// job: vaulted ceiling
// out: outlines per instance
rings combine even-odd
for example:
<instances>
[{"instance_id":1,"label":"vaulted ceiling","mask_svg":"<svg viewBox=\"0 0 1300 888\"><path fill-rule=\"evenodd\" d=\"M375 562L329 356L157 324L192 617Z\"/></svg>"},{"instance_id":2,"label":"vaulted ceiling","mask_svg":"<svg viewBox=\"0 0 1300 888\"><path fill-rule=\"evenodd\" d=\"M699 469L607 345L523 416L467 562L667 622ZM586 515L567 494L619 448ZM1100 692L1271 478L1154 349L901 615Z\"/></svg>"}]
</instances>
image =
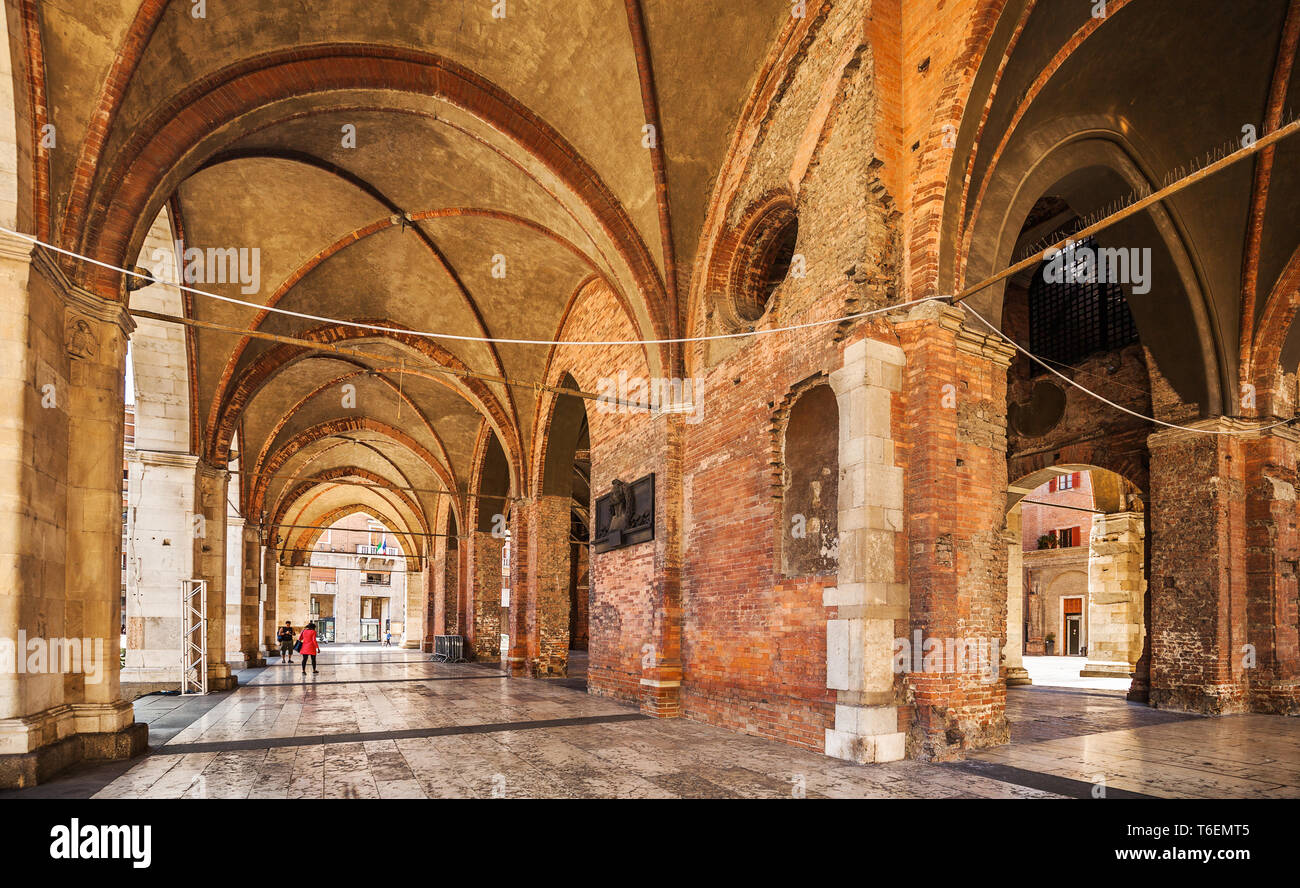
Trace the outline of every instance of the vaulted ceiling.
<instances>
[{"instance_id":1,"label":"vaulted ceiling","mask_svg":"<svg viewBox=\"0 0 1300 888\"><path fill-rule=\"evenodd\" d=\"M546 0L305 3L267 0L209 1L200 19L191 0L50 0L38 6L51 120L64 147L50 156L49 183L55 232L70 247L114 264L149 263L141 250L147 231L163 211L186 248L260 250L259 288L205 280L194 285L253 306L190 296L190 316L199 321L291 337L321 339L364 352L365 356L326 353L212 329L192 329L192 393L201 455L224 465L238 436L241 505L251 517L303 525L335 512L346 499L362 500L406 531L430 530L448 489L464 494L485 433L496 437L516 473L523 473L534 417L534 392L495 381L470 381L438 371L448 367L496 378L541 380L549 351L543 346L472 341L493 338L553 340L578 287L594 275L609 282L645 337L670 335L680 322L674 269L688 266L730 132L766 53L790 17L787 0L555 4ZM265 307L397 329L438 331L467 340L403 337L266 311Z\"/></svg>"}]
</instances>

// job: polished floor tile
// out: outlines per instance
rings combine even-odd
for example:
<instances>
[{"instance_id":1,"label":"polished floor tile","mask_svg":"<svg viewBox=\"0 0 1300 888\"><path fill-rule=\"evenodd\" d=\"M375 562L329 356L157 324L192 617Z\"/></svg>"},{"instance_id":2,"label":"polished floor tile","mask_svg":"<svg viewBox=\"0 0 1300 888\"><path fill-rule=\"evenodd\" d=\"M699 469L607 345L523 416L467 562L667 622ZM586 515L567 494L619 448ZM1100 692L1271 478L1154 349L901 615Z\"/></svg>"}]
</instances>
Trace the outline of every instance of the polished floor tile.
<instances>
[{"instance_id":1,"label":"polished floor tile","mask_svg":"<svg viewBox=\"0 0 1300 888\"><path fill-rule=\"evenodd\" d=\"M137 719L150 722L151 752L134 762L82 767L41 787L0 795L125 798L483 798L550 797L663 798L887 798L1227 797L1300 797L1300 720L1258 715L1205 718L1128 703L1120 690L1034 686L1009 691L1010 745L974 752L966 762L939 764L910 761L864 766L688 720L657 720L642 716L635 708L581 692L582 670L563 681L509 679L492 665L434 663L416 651L332 645L322 657L318 673L303 675L297 663L244 672L236 691L202 698L153 695L136 702Z\"/></svg>"}]
</instances>

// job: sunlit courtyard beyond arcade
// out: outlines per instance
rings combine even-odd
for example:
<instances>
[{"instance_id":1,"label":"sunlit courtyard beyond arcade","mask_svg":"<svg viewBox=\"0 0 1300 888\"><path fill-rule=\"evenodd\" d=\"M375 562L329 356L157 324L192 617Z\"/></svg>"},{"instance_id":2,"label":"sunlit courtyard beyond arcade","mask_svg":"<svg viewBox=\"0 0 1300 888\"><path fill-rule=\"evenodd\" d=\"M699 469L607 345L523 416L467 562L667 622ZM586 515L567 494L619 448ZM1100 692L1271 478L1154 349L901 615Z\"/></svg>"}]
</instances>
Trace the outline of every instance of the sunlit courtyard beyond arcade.
<instances>
[{"instance_id":1,"label":"sunlit courtyard beyond arcade","mask_svg":"<svg viewBox=\"0 0 1300 888\"><path fill-rule=\"evenodd\" d=\"M195 850L195 837L241 829L253 805L180 805L179 800L380 800L333 821L284 805L273 836L317 865L351 852L380 878L426 843L437 862L470 845L441 826L489 822L409 800L988 800L1148 800L1152 805L1013 805L964 817L943 846L958 861L1000 846L1028 874L1142 859L1232 861L1295 853L1263 803L1300 794L1300 0L0 0L0 819L0 847L74 867ZM892 805L862 803L845 818L906 859L940 859L934 836ZM563 821L596 848L643 835L632 817L577 815ZM542 858L512 844L556 829L513 804L505 864ZM790 848L843 841L812 817L786 818ZM675 818L649 851L701 832ZM284 861L246 871L307 881Z\"/></svg>"}]
</instances>

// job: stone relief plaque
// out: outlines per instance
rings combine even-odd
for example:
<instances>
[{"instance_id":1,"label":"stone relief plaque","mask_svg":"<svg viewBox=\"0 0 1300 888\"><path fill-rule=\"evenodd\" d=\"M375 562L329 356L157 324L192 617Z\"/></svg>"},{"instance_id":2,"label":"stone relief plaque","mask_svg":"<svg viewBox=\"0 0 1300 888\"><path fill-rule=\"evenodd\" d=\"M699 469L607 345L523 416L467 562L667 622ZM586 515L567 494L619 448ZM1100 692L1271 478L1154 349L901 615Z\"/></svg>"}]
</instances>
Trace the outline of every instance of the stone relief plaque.
<instances>
[{"instance_id":1,"label":"stone relief plaque","mask_svg":"<svg viewBox=\"0 0 1300 888\"><path fill-rule=\"evenodd\" d=\"M65 328L65 347L69 355L75 358L93 358L97 352L97 343L94 331L89 321L80 317L73 317L68 319Z\"/></svg>"},{"instance_id":2,"label":"stone relief plaque","mask_svg":"<svg viewBox=\"0 0 1300 888\"><path fill-rule=\"evenodd\" d=\"M654 539L655 527L655 477L652 473L629 484L616 478L612 483L610 492L596 499L594 514L595 533L592 540L595 554L633 545Z\"/></svg>"}]
</instances>

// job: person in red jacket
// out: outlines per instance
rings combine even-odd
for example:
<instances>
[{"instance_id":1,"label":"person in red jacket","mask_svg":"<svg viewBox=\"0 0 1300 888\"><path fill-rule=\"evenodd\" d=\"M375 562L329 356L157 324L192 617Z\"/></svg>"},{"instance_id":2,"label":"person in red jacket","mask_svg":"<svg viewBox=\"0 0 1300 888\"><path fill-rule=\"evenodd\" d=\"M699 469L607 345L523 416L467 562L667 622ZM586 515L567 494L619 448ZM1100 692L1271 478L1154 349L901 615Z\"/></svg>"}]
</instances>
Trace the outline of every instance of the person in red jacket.
<instances>
[{"instance_id":1,"label":"person in red jacket","mask_svg":"<svg viewBox=\"0 0 1300 888\"><path fill-rule=\"evenodd\" d=\"M316 626L315 622L309 622L299 636L302 670L302 674L306 675L308 657L311 661L313 673L317 673L317 656L319 649L317 638Z\"/></svg>"}]
</instances>

